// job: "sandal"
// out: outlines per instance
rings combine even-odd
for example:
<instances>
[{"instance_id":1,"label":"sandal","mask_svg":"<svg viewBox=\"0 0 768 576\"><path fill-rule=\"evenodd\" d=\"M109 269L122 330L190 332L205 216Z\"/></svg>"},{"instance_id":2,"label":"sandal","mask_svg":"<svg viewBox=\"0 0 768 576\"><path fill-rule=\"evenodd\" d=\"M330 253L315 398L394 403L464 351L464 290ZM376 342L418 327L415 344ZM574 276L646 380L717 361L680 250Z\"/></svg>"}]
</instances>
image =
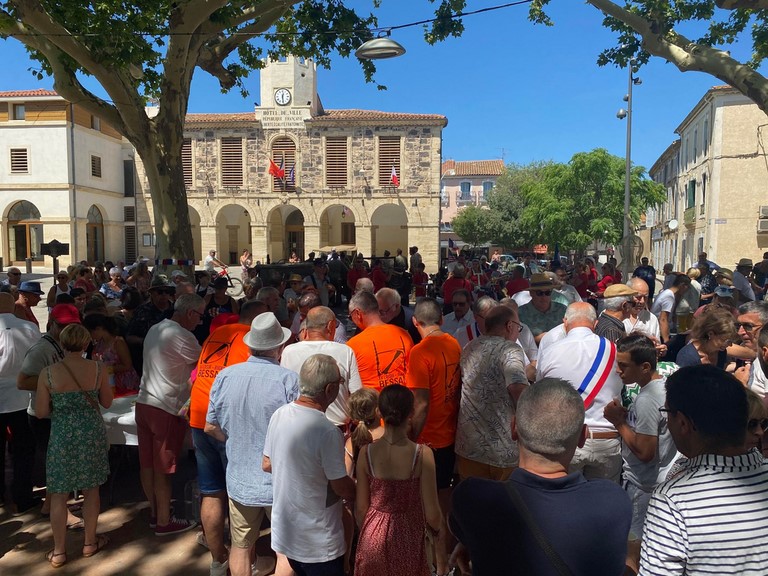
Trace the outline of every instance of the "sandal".
<instances>
[{"instance_id":1,"label":"sandal","mask_svg":"<svg viewBox=\"0 0 768 576\"><path fill-rule=\"evenodd\" d=\"M45 559L50 563L53 568L59 568L66 564L67 560L66 552L64 553L55 553L55 549L51 549L45 556ZM64 557L63 561L57 561L56 558L59 557Z\"/></svg>"},{"instance_id":2,"label":"sandal","mask_svg":"<svg viewBox=\"0 0 768 576\"><path fill-rule=\"evenodd\" d=\"M109 538L105 534L97 535L97 539L96 543L90 544L84 544L82 553L83 557L88 558L93 556L106 547L109 542ZM85 552L86 548L96 548L90 552Z\"/></svg>"}]
</instances>

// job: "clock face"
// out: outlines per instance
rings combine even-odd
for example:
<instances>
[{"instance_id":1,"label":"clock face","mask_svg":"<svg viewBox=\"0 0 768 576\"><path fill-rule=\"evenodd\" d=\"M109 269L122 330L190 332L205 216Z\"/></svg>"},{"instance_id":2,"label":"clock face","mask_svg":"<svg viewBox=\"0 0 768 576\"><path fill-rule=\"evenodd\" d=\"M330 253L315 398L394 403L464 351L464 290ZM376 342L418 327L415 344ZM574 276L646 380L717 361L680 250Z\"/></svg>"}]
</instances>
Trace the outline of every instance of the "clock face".
<instances>
[{"instance_id":1,"label":"clock face","mask_svg":"<svg viewBox=\"0 0 768 576\"><path fill-rule=\"evenodd\" d=\"M280 88L275 93L275 102L279 105L283 106L288 105L291 101L291 94L289 90L285 88Z\"/></svg>"}]
</instances>

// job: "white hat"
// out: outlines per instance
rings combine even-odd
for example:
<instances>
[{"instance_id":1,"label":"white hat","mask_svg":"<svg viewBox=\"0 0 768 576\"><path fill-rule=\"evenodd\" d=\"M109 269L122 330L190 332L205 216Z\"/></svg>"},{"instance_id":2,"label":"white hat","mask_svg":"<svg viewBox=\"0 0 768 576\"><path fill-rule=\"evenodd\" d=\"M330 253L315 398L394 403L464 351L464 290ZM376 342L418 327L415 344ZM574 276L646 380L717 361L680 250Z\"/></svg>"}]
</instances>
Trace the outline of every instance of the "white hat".
<instances>
[{"instance_id":1,"label":"white hat","mask_svg":"<svg viewBox=\"0 0 768 576\"><path fill-rule=\"evenodd\" d=\"M179 270L175 270L171 273L171 277L174 278L178 277L182 277L186 278L186 275L183 271Z\"/></svg>"},{"instance_id":2,"label":"white hat","mask_svg":"<svg viewBox=\"0 0 768 576\"><path fill-rule=\"evenodd\" d=\"M249 349L260 351L271 350L277 348L285 343L292 335L290 330L281 326L274 314L271 312L265 312L255 317L252 322L250 331L244 336L243 341Z\"/></svg>"}]
</instances>

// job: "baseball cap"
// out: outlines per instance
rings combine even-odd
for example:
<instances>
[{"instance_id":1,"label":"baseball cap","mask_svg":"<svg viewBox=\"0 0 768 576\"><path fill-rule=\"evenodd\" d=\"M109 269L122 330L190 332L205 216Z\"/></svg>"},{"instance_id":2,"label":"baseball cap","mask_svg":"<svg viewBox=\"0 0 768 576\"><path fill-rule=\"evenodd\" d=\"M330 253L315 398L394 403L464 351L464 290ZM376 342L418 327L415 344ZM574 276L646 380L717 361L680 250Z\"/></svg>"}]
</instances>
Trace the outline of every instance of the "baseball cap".
<instances>
[{"instance_id":1,"label":"baseball cap","mask_svg":"<svg viewBox=\"0 0 768 576\"><path fill-rule=\"evenodd\" d=\"M81 322L78 310L73 304L57 304L51 310L50 317L57 325L64 326L70 324L80 324Z\"/></svg>"}]
</instances>

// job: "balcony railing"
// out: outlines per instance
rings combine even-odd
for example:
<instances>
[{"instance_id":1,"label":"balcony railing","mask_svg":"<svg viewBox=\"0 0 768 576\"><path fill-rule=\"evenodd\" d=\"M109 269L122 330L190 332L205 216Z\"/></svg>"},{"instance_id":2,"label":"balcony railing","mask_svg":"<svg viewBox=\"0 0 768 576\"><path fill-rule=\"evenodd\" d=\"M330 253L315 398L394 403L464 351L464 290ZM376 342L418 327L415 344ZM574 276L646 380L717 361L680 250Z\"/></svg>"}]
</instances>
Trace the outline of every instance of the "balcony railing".
<instances>
[{"instance_id":1,"label":"balcony railing","mask_svg":"<svg viewBox=\"0 0 768 576\"><path fill-rule=\"evenodd\" d=\"M474 198L471 196L459 196L457 199L457 205L459 206L463 206L471 204L474 204Z\"/></svg>"},{"instance_id":2,"label":"balcony railing","mask_svg":"<svg viewBox=\"0 0 768 576\"><path fill-rule=\"evenodd\" d=\"M696 208L695 206L688 208L684 211L684 224L691 225L695 224L696 214Z\"/></svg>"}]
</instances>

